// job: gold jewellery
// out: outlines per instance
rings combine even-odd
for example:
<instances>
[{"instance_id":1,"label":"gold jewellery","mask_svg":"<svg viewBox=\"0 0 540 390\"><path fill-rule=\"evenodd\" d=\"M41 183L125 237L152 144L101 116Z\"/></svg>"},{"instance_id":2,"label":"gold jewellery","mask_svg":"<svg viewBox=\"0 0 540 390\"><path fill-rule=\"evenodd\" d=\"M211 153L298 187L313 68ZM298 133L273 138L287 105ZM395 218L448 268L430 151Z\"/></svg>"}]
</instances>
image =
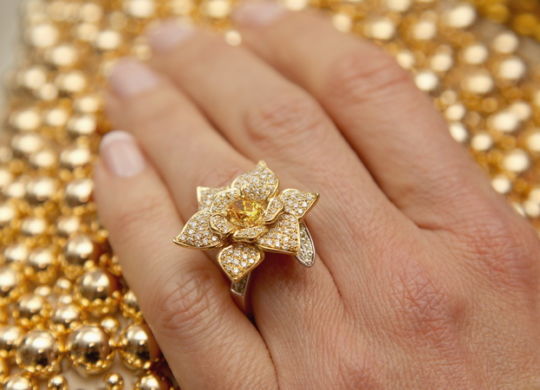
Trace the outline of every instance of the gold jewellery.
<instances>
[{"instance_id":1,"label":"gold jewellery","mask_svg":"<svg viewBox=\"0 0 540 390\"><path fill-rule=\"evenodd\" d=\"M160 20L175 18L189 19L222 32L229 44L240 44L242 39L229 20L237 0L27 0L21 15L21 44L14 48L17 62L6 78L5 116L0 135L0 383L3 390L57 389L156 390L177 389L137 304L137 299L124 280L116 257L108 244L108 234L98 221L92 199L92 164L101 136L111 128L103 113L102 91L107 73L116 60L127 55L146 61L151 55L143 31ZM508 202L540 232L540 73L537 42L520 36L540 37L539 8L535 0L280 0L289 9L298 10L308 7L324 10L338 30L359 36L382 47L413 75L418 88L428 94L448 124L449 133L470 152L491 179L492 187L507 198ZM487 21L482 15L507 23L512 29ZM233 231L220 249L235 244ZM244 215L231 210L236 219Z\"/></svg>"},{"instance_id":2,"label":"gold jewellery","mask_svg":"<svg viewBox=\"0 0 540 390\"><path fill-rule=\"evenodd\" d=\"M177 244L188 248L203 249L221 248L216 260L231 281L231 293L238 298L245 297L251 272L262 263L265 251L293 255L303 265L310 268L315 262L315 250L311 234L302 219L315 204L320 196L316 193L304 192L294 189L286 189L279 192L279 179L267 166L265 162L260 161L254 170L237 176L229 186L217 188L197 187L197 196L199 209L187 222L180 233L173 241Z\"/></svg>"}]
</instances>

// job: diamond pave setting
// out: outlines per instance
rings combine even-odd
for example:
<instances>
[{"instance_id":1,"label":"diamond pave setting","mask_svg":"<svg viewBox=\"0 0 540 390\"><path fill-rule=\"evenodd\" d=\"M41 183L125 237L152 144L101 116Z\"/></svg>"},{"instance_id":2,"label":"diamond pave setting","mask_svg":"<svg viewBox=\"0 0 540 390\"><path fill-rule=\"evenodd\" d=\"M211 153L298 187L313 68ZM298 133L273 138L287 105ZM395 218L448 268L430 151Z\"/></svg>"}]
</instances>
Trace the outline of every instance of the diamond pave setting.
<instances>
[{"instance_id":1,"label":"diamond pave setting","mask_svg":"<svg viewBox=\"0 0 540 390\"><path fill-rule=\"evenodd\" d=\"M313 265L315 254L314 245L308 230L302 219L315 204L319 197L317 193L305 192L295 189L286 189L279 193L279 180L263 161L259 161L254 170L240 175L228 186L218 188L197 187L199 211L190 218L174 242L185 247L200 249L222 248L218 255L218 262L235 287L235 294L239 286L245 286L250 272L263 262L265 251L294 255L300 263L306 266Z\"/></svg>"}]
</instances>

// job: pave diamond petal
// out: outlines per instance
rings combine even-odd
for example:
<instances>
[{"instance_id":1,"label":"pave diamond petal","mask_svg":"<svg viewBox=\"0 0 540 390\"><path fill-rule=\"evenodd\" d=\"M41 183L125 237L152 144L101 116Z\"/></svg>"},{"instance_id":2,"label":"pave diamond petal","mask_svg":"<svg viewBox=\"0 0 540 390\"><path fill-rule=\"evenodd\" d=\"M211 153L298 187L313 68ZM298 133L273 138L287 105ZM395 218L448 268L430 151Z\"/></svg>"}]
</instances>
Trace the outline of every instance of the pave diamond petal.
<instances>
[{"instance_id":1,"label":"pave diamond petal","mask_svg":"<svg viewBox=\"0 0 540 390\"><path fill-rule=\"evenodd\" d=\"M182 246L198 248L199 249L205 249L218 247L224 245L218 234L212 231L209 223L210 213L206 210L201 210L196 213L187 221L179 235L175 237L174 242Z\"/></svg>"},{"instance_id":2,"label":"pave diamond petal","mask_svg":"<svg viewBox=\"0 0 540 390\"><path fill-rule=\"evenodd\" d=\"M232 238L236 241L252 242L253 241L268 231L267 227L263 225L258 225L260 226L255 226L242 229L235 231Z\"/></svg>"},{"instance_id":3,"label":"pave diamond petal","mask_svg":"<svg viewBox=\"0 0 540 390\"><path fill-rule=\"evenodd\" d=\"M211 207L211 206L216 194L226 189L226 187L216 187L218 188L198 186L197 189L197 198L199 209L200 210Z\"/></svg>"},{"instance_id":4,"label":"pave diamond petal","mask_svg":"<svg viewBox=\"0 0 540 390\"><path fill-rule=\"evenodd\" d=\"M227 214L227 210L230 204L235 201L241 199L241 194L238 188L228 188L224 190L217 193L214 197L210 210L211 214L220 214L225 216Z\"/></svg>"},{"instance_id":5,"label":"pave diamond petal","mask_svg":"<svg viewBox=\"0 0 540 390\"><path fill-rule=\"evenodd\" d=\"M264 222L264 223L269 224L275 221L284 208L283 202L278 198L280 197L275 197L271 199L270 200L263 214L262 218Z\"/></svg>"},{"instance_id":6,"label":"pave diamond petal","mask_svg":"<svg viewBox=\"0 0 540 390\"><path fill-rule=\"evenodd\" d=\"M300 246L299 227L299 221L295 216L288 214L281 214L274 225L269 230L266 234L258 238L257 243L260 248L270 251L291 254L297 254Z\"/></svg>"},{"instance_id":7,"label":"pave diamond petal","mask_svg":"<svg viewBox=\"0 0 540 390\"><path fill-rule=\"evenodd\" d=\"M237 282L244 278L244 277L262 262L264 256L262 251L257 248L256 246L242 243L235 243L235 244L228 246L221 250L218 256L218 261L222 269L233 282Z\"/></svg>"},{"instance_id":8,"label":"pave diamond petal","mask_svg":"<svg viewBox=\"0 0 540 390\"><path fill-rule=\"evenodd\" d=\"M318 198L318 194L309 192L304 192L294 189L286 189L280 194L280 198L284 205L284 211L295 216L298 218L302 218L310 208L314 205Z\"/></svg>"},{"instance_id":9,"label":"pave diamond petal","mask_svg":"<svg viewBox=\"0 0 540 390\"><path fill-rule=\"evenodd\" d=\"M213 230L222 235L227 235L231 233L235 230L235 226L224 216L219 214L215 214L210 216L209 223L210 221L210 226Z\"/></svg>"},{"instance_id":10,"label":"pave diamond petal","mask_svg":"<svg viewBox=\"0 0 540 390\"><path fill-rule=\"evenodd\" d=\"M250 172L238 176L233 182L232 187L240 189L244 195L250 199L255 200L262 201L267 199L276 193L279 183L277 176L268 168L265 162L261 161L257 165L255 169Z\"/></svg>"},{"instance_id":11,"label":"pave diamond petal","mask_svg":"<svg viewBox=\"0 0 540 390\"><path fill-rule=\"evenodd\" d=\"M313 266L315 259L315 250L313 241L310 233L307 227L304 223L300 223L300 248L295 258L303 265L307 267Z\"/></svg>"}]
</instances>

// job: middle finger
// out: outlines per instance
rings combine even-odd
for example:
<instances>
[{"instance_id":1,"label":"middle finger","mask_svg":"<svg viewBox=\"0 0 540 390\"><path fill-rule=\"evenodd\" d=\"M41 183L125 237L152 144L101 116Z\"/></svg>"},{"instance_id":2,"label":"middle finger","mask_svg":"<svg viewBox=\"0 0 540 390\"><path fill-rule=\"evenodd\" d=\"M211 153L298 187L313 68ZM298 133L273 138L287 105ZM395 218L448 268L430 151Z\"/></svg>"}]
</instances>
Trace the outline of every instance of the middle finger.
<instances>
[{"instance_id":1,"label":"middle finger","mask_svg":"<svg viewBox=\"0 0 540 390\"><path fill-rule=\"evenodd\" d=\"M308 218L321 255L333 275L337 284L345 295L365 277L367 262L379 259L377 246L358 246L359 242L382 242L383 238L379 228L384 226L397 234L401 230L414 229L413 225L402 215L380 190L356 155L315 100L299 87L291 83L247 50L227 45L221 37L210 32L174 23L169 23L151 31L149 35L155 54L153 64L175 81L195 102L235 147L252 159L264 158L287 173L304 188L324 192L319 205ZM348 237L356 237L353 243ZM353 216L362 216L360 220Z\"/></svg>"}]
</instances>

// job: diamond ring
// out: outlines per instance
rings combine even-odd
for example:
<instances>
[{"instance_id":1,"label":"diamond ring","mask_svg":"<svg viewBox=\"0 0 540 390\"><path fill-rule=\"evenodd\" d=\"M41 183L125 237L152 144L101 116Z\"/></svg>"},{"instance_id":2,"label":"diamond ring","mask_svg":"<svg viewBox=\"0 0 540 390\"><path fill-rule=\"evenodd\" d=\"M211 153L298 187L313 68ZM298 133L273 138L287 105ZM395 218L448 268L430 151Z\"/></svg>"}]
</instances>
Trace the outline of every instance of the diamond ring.
<instances>
[{"instance_id":1,"label":"diamond ring","mask_svg":"<svg viewBox=\"0 0 540 390\"><path fill-rule=\"evenodd\" d=\"M302 265L309 267L314 264L315 250L311 235L303 219L306 214L315 204L320 196L316 193L305 192L295 189L286 189L279 192L279 180L263 161L260 161L254 170L240 175L234 179L229 186L216 188L206 187L197 187L198 210L187 222L181 231L174 239L174 243L188 248L203 249L221 248L217 256L217 261L223 271L231 281L231 292L238 302L245 308L245 297L251 272L263 262L265 252L275 252L294 256Z\"/></svg>"}]
</instances>

